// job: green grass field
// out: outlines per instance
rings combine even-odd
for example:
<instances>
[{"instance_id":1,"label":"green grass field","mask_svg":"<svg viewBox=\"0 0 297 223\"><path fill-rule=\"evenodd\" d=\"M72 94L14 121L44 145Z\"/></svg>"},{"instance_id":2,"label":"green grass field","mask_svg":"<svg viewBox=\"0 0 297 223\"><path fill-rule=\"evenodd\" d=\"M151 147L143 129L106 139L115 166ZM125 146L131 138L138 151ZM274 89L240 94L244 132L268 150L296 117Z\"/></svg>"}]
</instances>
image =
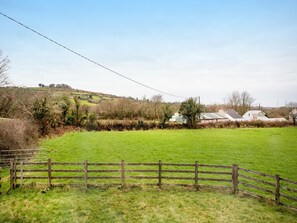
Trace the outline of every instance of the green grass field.
<instances>
[{"instance_id":1,"label":"green grass field","mask_svg":"<svg viewBox=\"0 0 297 223\"><path fill-rule=\"evenodd\" d=\"M61 137L43 141L41 147L48 149L50 157L55 161L82 161L87 160L91 162L119 162L123 159L128 162L157 162L159 159L165 162L194 163L197 159L200 163L213 164L224 164L229 165L234 163L240 166L273 174L277 174L297 181L297 176L296 172L297 168L297 128L266 128L264 129L216 129L194 130L170 130L109 132L77 132L66 134Z\"/></svg>"},{"instance_id":2,"label":"green grass field","mask_svg":"<svg viewBox=\"0 0 297 223\"><path fill-rule=\"evenodd\" d=\"M121 190L115 187L103 189L90 189L86 192L82 189L70 188L57 188L47 191L43 189L17 189L7 194L0 195L0 222L297 222L297 213L275 205L262 202L255 199L236 196L228 193L201 191L196 192L192 190L177 188L160 190L156 187L138 187ZM119 162L123 159L128 162L155 162L161 159L164 162L191 163L197 160L201 163L229 165L235 163L243 167L273 174L277 173L286 178L297 180L296 170L297 166L297 128L267 128L263 129L215 129L193 130L169 130L118 132L75 132L66 134L61 137L43 140L40 147L48 148L49 154L53 161L76 161L81 162L86 159L91 162Z\"/></svg>"},{"instance_id":3,"label":"green grass field","mask_svg":"<svg viewBox=\"0 0 297 223\"><path fill-rule=\"evenodd\" d=\"M16 190L8 195L0 196L0 222L113 222L150 222L154 223L159 222L177 222L222 223L226 222L231 223L236 223L240 222L247 223L253 222L257 223L270 222L276 223L281 222L288 222L292 223L297 222L297 214L250 198L242 198L231 195L213 192L195 192L176 189L169 190L147 189L136 188L125 191L120 190L116 188L102 189L90 189L86 192L78 189L57 188L46 193L42 193L36 189Z\"/></svg>"}]
</instances>

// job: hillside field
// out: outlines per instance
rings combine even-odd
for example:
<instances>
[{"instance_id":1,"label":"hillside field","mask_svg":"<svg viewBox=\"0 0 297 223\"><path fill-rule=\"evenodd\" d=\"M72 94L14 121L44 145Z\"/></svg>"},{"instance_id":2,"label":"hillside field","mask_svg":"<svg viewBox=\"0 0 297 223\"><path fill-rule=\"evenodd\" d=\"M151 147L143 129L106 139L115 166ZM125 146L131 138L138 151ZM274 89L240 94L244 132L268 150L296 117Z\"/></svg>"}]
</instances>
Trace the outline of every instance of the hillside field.
<instances>
[{"instance_id":1,"label":"hillside field","mask_svg":"<svg viewBox=\"0 0 297 223\"><path fill-rule=\"evenodd\" d=\"M0 195L0 222L297 222L297 213L278 206L259 201L255 199L236 196L228 193L186 190L178 188L160 190L156 187L152 188L138 187L122 190L117 187L85 190L65 187L50 190L38 189L17 189L6 194ZM119 162L123 159L127 162L156 162L161 159L163 162L192 163L197 160L201 163L230 165L235 163L243 167L272 174L277 174L293 180L297 180L296 170L297 166L297 128L256 128L254 129L214 129L192 130L170 130L107 132L72 132L59 137L42 140L40 147L48 149L49 157L54 161L70 161L81 162L85 160L92 162Z\"/></svg>"},{"instance_id":2,"label":"hillside field","mask_svg":"<svg viewBox=\"0 0 297 223\"><path fill-rule=\"evenodd\" d=\"M76 96L78 97L81 104L91 106L99 104L104 101L116 101L121 98L125 98L113 95L95 92L92 92L75 89L52 88L47 87L43 88L38 87L40 88L34 87L36 88L28 88L28 90L32 90L36 92L36 93L41 92L47 93L47 94L52 96L55 97L67 96L71 98L71 102L74 103L73 97Z\"/></svg>"}]
</instances>

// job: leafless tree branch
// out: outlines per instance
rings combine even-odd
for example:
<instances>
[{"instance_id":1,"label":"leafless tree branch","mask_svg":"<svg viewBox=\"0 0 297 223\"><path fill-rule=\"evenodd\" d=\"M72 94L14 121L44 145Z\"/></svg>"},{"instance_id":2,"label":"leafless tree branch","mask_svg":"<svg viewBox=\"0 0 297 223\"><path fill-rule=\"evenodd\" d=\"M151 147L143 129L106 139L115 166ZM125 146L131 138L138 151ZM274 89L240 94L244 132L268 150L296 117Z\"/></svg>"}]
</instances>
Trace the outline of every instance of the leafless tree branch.
<instances>
[{"instance_id":1,"label":"leafless tree branch","mask_svg":"<svg viewBox=\"0 0 297 223\"><path fill-rule=\"evenodd\" d=\"M0 87L8 86L10 83L7 72L8 68L9 70L9 65L10 61L9 61L8 57L6 57L2 58L2 51L0 51Z\"/></svg>"}]
</instances>

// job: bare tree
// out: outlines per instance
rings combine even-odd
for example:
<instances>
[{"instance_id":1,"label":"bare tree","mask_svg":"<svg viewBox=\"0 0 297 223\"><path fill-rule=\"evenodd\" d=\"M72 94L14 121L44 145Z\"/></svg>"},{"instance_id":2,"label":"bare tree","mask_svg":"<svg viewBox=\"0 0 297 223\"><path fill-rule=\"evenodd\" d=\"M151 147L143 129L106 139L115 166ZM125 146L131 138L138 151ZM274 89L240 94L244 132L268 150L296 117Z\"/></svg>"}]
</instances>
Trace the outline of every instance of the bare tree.
<instances>
[{"instance_id":1,"label":"bare tree","mask_svg":"<svg viewBox=\"0 0 297 223\"><path fill-rule=\"evenodd\" d=\"M242 115L249 110L252 104L255 100L255 99L251 97L249 93L247 91L243 91L241 94L241 98L239 110L238 112Z\"/></svg>"},{"instance_id":2,"label":"bare tree","mask_svg":"<svg viewBox=\"0 0 297 223\"><path fill-rule=\"evenodd\" d=\"M233 91L230 95L229 94L226 100L225 98L228 107L232 108L237 111L242 115L247 111L249 110L252 104L255 100L250 94L246 91L241 92L241 93L237 91Z\"/></svg>"},{"instance_id":3,"label":"bare tree","mask_svg":"<svg viewBox=\"0 0 297 223\"><path fill-rule=\"evenodd\" d=\"M287 106L291 111L289 114L289 119L292 120L294 126L295 124L296 126L297 112L297 102L289 102L291 103L287 104Z\"/></svg>"},{"instance_id":4,"label":"bare tree","mask_svg":"<svg viewBox=\"0 0 297 223\"><path fill-rule=\"evenodd\" d=\"M0 51L0 87L3 87L9 85L10 83L7 73L8 68L9 70L9 65L10 61L9 61L8 57L6 57L2 58L2 51Z\"/></svg>"},{"instance_id":5,"label":"bare tree","mask_svg":"<svg viewBox=\"0 0 297 223\"><path fill-rule=\"evenodd\" d=\"M34 90L27 88L22 88L16 87L6 88L0 87L0 117L8 118L25 119L32 119L33 117L33 106L32 106L35 100L35 98L42 98L46 96L49 97L48 93L45 91L40 91L38 92Z\"/></svg>"},{"instance_id":6,"label":"bare tree","mask_svg":"<svg viewBox=\"0 0 297 223\"><path fill-rule=\"evenodd\" d=\"M161 106L163 99L162 95L160 94L156 94L158 95L153 95L151 99L152 103L153 101L154 110L154 114L155 118L159 119L158 120L160 119L161 111Z\"/></svg>"},{"instance_id":7,"label":"bare tree","mask_svg":"<svg viewBox=\"0 0 297 223\"><path fill-rule=\"evenodd\" d=\"M239 104L240 106L241 97L240 93L237 91L233 91L229 96L228 94L226 101L227 105L236 110L238 110Z\"/></svg>"}]
</instances>

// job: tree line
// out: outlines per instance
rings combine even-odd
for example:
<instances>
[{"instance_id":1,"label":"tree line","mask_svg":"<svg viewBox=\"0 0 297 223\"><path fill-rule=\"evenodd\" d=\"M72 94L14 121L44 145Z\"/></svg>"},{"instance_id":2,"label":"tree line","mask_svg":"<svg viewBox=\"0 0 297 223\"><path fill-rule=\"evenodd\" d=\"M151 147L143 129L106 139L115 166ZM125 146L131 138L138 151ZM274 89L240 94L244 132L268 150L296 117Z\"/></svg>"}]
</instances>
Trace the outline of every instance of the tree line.
<instances>
[{"instance_id":1,"label":"tree line","mask_svg":"<svg viewBox=\"0 0 297 223\"><path fill-rule=\"evenodd\" d=\"M42 88L48 87L49 88L55 88L68 89L72 89L72 87L66 84L61 83L63 84L49 84L48 86L44 84L40 83L37 85Z\"/></svg>"},{"instance_id":2,"label":"tree line","mask_svg":"<svg viewBox=\"0 0 297 223\"><path fill-rule=\"evenodd\" d=\"M98 120L130 120L153 121L164 124L168 121L179 106L179 103L164 103L161 95L154 96L149 100L147 99L138 101L125 98L121 98L113 100L106 100L97 105L92 105L92 106L83 104L77 95L73 96L65 95L56 96L46 91L37 91L33 89L14 87L7 87L3 88L0 88L0 117L7 118L23 119L30 120L38 125L41 133L43 135L47 134L51 128L66 126L85 127L95 126Z\"/></svg>"},{"instance_id":3,"label":"tree line","mask_svg":"<svg viewBox=\"0 0 297 223\"><path fill-rule=\"evenodd\" d=\"M98 120L127 120L154 121L164 126L172 116L174 112L178 112L185 117L189 128L195 128L202 112L214 110L218 111L218 107L201 105L196 98L190 98L180 103L167 103L163 101L163 97L160 94L152 96L151 99L133 100L129 98L117 98L113 100L106 100L97 105L93 106L82 104L78 95L71 96L67 95L56 96L47 91L37 91L30 89L15 87L10 87L10 83L7 72L9 65L9 58L3 57L0 50L0 117L9 118L25 119L36 123L39 127L39 131L41 135L45 135L53 128L64 126L70 126L91 128L98 125ZM252 104L255 100L247 91L240 92L235 91L226 97L224 105L220 105L220 108L231 108L237 111L242 115L251 108ZM59 88L72 89L68 84L50 84L48 88ZM43 84L39 84L39 87L47 87Z\"/></svg>"}]
</instances>

